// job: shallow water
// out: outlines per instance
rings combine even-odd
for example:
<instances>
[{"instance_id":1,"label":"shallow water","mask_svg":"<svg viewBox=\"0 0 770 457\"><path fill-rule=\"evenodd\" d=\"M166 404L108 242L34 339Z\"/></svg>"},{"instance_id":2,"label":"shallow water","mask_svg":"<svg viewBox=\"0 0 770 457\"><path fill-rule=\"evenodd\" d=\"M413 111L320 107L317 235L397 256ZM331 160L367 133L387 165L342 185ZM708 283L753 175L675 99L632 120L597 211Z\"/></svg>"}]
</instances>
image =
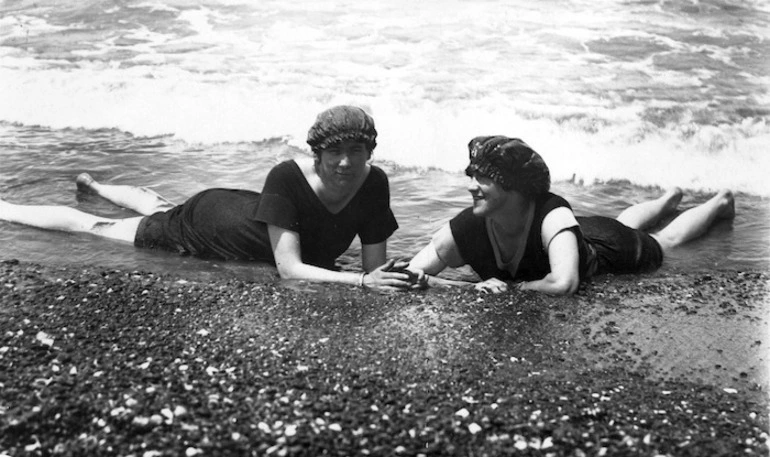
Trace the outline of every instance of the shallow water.
<instances>
[{"instance_id":1,"label":"shallow water","mask_svg":"<svg viewBox=\"0 0 770 457\"><path fill-rule=\"evenodd\" d=\"M307 154L281 140L252 143L231 143L212 145L189 144L169 137L138 138L116 130L55 130L0 124L0 143L4 164L0 172L0 194L10 202L44 205L64 205L110 217L127 217L136 215L95 196L77 192L74 181L79 172L87 171L101 182L147 186L178 203L198 191L210 187L261 188L268 171L277 162ZM2 222L0 226L0 257L47 263L79 263L144 270L250 276L253 265L204 261L161 252L147 251L86 235L53 232ZM470 204L466 177L461 173L436 169L410 168L378 160L374 162L386 170L390 179L393 210L401 226L389 243L389 256L408 258L415 254L438 228L459 211ZM738 194L736 220L718 223L706 237L676 250L666 260L664 271L713 269L717 268L766 270L770 262L770 213L767 199L745 194ZM636 186L624 181L584 185L571 182L554 182L554 190L568 198L578 214L616 215L629 204L660 195L660 188ZM339 263L346 268L358 268L359 243L355 242ZM709 194L688 191L680 207L687 208L705 200ZM465 269L455 275L469 275Z\"/></svg>"},{"instance_id":2,"label":"shallow water","mask_svg":"<svg viewBox=\"0 0 770 457\"><path fill-rule=\"evenodd\" d=\"M103 201L75 193L73 179L83 170L108 183L145 185L178 202L209 186L260 188L269 169L278 161L309 153L303 139L316 114L333 104L357 104L373 113L379 133L375 159L391 178L393 207L401 227L389 244L392 256L409 257L425 243L436 228L470 202L465 187L466 143L475 135L500 134L521 137L543 155L551 170L555 190L568 198L577 212L616 215L629 204L658 196L666 187L679 186L687 190L682 209L706 200L708 194L726 186L738 192L737 218L719 225L706 238L672 253L664 269L767 269L770 258L770 153L769 7L762 0L703 0L696 2L609 0L601 2L558 0L537 3L521 0L344 2L211 0L202 5L179 0L100 2L10 0L0 4L0 197L17 203L62 204L115 217L129 215ZM181 268L206 271L233 267L145 252L103 241L0 224L0 256L47 262L82 262L172 271ZM356 247L340 263L356 266Z\"/></svg>"}]
</instances>

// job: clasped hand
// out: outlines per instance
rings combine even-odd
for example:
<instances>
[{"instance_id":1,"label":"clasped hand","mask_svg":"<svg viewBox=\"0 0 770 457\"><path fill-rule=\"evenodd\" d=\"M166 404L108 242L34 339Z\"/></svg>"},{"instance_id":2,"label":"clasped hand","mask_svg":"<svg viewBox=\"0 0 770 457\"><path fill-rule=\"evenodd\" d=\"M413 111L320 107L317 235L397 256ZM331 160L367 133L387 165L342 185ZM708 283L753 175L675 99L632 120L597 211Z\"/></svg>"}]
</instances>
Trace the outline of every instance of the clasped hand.
<instances>
[{"instance_id":1,"label":"clasped hand","mask_svg":"<svg viewBox=\"0 0 770 457\"><path fill-rule=\"evenodd\" d=\"M409 261L390 259L386 263L366 274L363 278L363 286L383 290L393 290L422 289L427 287L428 276L420 270L409 270Z\"/></svg>"},{"instance_id":2,"label":"clasped hand","mask_svg":"<svg viewBox=\"0 0 770 457\"><path fill-rule=\"evenodd\" d=\"M506 282L496 278L490 278L486 280L475 284L474 287L476 291L490 293L501 293L506 291L510 288Z\"/></svg>"}]
</instances>

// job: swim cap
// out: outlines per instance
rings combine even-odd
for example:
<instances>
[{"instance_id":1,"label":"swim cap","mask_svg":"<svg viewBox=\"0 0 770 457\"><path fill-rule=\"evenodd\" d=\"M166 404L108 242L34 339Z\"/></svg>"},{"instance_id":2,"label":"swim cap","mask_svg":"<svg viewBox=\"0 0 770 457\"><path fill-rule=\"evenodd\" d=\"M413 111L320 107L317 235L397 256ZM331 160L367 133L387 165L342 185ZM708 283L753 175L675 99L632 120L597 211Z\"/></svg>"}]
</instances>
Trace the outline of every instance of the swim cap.
<instances>
[{"instance_id":1,"label":"swim cap","mask_svg":"<svg viewBox=\"0 0 770 457\"><path fill-rule=\"evenodd\" d=\"M313 152L317 154L331 145L346 140L362 141L370 152L375 148L377 134L373 119L360 107L344 106L336 106L324 111L318 115L315 122L308 132L307 142L310 146Z\"/></svg>"},{"instance_id":2,"label":"swim cap","mask_svg":"<svg viewBox=\"0 0 770 457\"><path fill-rule=\"evenodd\" d=\"M515 190L527 197L533 197L549 191L550 185L550 171L541 156L520 139L501 136L480 136L473 139L468 143L470 163L464 172L469 176L476 174L488 177L494 181L506 190Z\"/></svg>"}]
</instances>

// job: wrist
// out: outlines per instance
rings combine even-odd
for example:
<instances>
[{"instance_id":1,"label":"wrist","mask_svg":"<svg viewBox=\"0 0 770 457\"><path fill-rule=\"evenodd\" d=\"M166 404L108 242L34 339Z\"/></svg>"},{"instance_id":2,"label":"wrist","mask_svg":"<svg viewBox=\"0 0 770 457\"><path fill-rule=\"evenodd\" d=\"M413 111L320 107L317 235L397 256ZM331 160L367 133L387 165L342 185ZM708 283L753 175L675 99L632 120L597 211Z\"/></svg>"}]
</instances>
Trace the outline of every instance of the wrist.
<instances>
[{"instance_id":1,"label":"wrist","mask_svg":"<svg viewBox=\"0 0 770 457\"><path fill-rule=\"evenodd\" d=\"M359 282L358 283L359 287L364 288L366 288L367 287L365 283L365 278L367 275L367 273L366 272L362 272L359 278Z\"/></svg>"}]
</instances>

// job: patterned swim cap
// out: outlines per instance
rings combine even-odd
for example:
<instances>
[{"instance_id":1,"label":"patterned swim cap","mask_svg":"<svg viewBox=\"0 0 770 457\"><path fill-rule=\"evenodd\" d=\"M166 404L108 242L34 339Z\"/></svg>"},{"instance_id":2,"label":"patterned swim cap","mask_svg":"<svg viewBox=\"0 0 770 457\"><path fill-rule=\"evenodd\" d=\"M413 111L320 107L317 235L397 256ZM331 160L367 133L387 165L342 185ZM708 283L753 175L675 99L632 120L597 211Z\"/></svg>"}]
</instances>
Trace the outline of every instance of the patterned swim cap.
<instances>
[{"instance_id":1,"label":"patterned swim cap","mask_svg":"<svg viewBox=\"0 0 770 457\"><path fill-rule=\"evenodd\" d=\"M517 138L510 138L503 136L479 136L471 140L468 145L470 163L464 172L469 176L477 174L490 178L506 190L515 190L527 197L533 197L548 192L550 185L550 172L542 157L523 141Z\"/></svg>"},{"instance_id":2,"label":"patterned swim cap","mask_svg":"<svg viewBox=\"0 0 770 457\"><path fill-rule=\"evenodd\" d=\"M333 107L324 111L318 115L315 122L308 132L307 142L316 154L333 144L347 140L354 140L363 142L371 153L376 146L377 132L375 128L374 121L362 108L342 105Z\"/></svg>"}]
</instances>

